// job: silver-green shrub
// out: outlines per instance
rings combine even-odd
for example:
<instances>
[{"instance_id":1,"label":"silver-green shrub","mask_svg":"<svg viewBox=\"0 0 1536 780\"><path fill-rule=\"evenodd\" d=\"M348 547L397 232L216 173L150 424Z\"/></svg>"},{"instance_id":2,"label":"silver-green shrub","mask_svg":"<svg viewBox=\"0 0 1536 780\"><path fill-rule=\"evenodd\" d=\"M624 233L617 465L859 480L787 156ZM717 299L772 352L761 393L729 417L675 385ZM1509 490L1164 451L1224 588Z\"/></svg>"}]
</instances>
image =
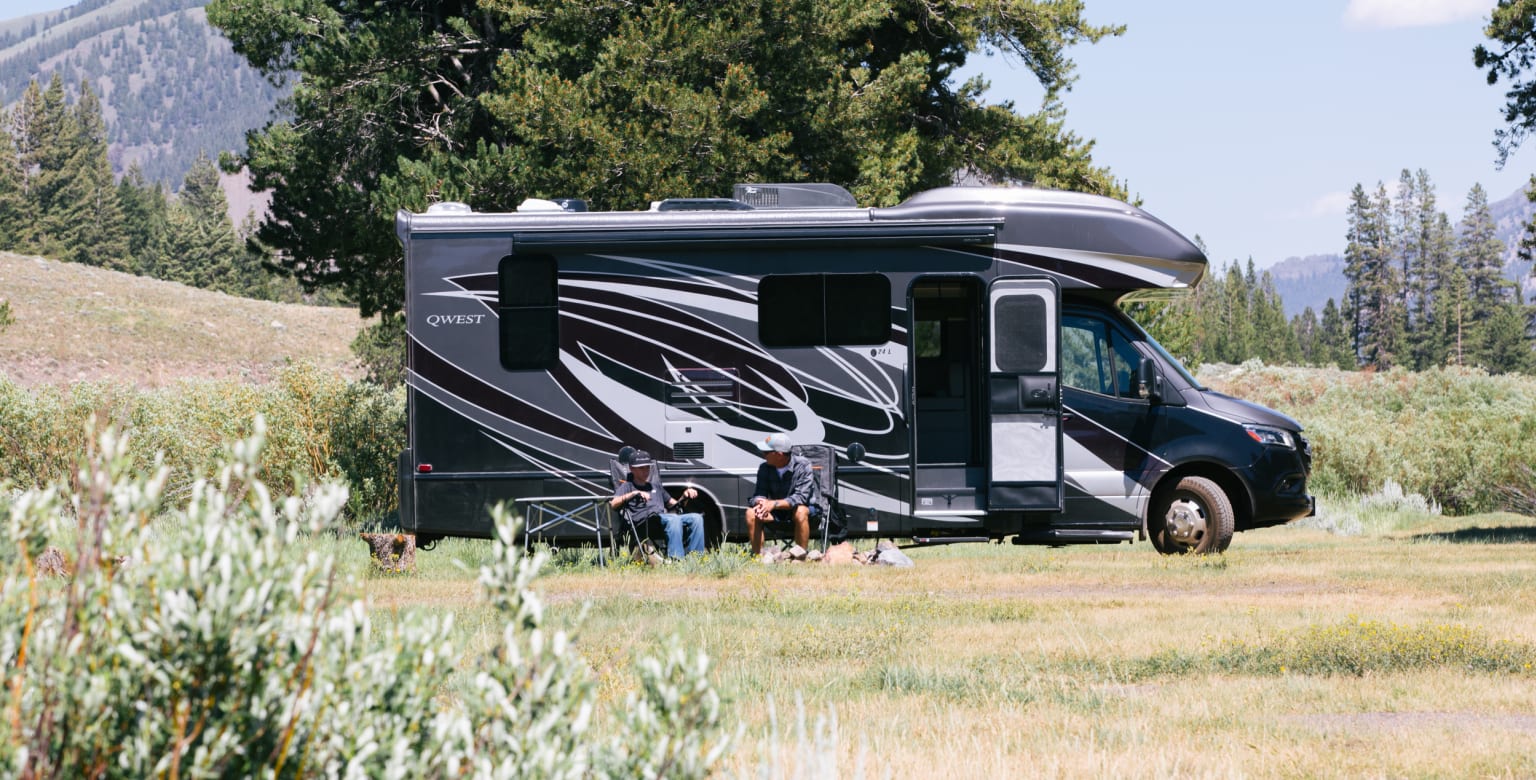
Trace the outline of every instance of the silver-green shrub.
<instances>
[{"instance_id":1,"label":"silver-green shrub","mask_svg":"<svg viewBox=\"0 0 1536 780\"><path fill-rule=\"evenodd\" d=\"M1495 510L1508 505L1508 487L1526 485L1529 477L1521 470L1536 459L1536 378L1517 374L1491 375L1476 369L1448 367L1421 372L1345 372L1336 370L1275 367L1252 361L1222 374L1201 374L1217 389L1279 410L1301 421L1315 454L1312 488L1323 495L1371 494L1391 480L1406 493L1418 494L1454 514Z\"/></svg>"},{"instance_id":2,"label":"silver-green shrub","mask_svg":"<svg viewBox=\"0 0 1536 780\"><path fill-rule=\"evenodd\" d=\"M504 630L490 649L472 658L453 645L451 619L406 612L379 628L317 535L334 524L347 496L335 483L281 498L259 478L267 425L258 417L250 438L230 446L215 479L194 483L182 505L165 508L168 468L159 462L139 476L124 435L102 434L71 483L8 493L2 502L8 546L0 587L0 775L39 777L594 777L702 777L711 772L732 741L719 722L719 700L708 679L708 661L673 648L636 664L640 690L602 734L592 733L599 713L592 674L576 651L574 634L546 628L543 604L531 587L545 559L522 554L511 517L498 509L493 557L479 578ZM69 538L70 577L46 579L36 566L48 543ZM445 680L464 677L449 698Z\"/></svg>"},{"instance_id":3,"label":"silver-green shrub","mask_svg":"<svg viewBox=\"0 0 1536 780\"><path fill-rule=\"evenodd\" d=\"M49 386L27 387L0 378L0 480L37 487L68 475L87 446L86 422L93 418L132 433L131 456L142 466L151 463L158 452L171 471L167 488L169 497L181 501L197 478L212 474L225 442L249 435L252 416L262 414L269 423L260 477L279 492L292 492L298 480L342 479L350 485L347 521L353 527L381 520L396 505L396 458L405 445L404 393L365 382L348 382L345 378L309 365L295 364L283 368L272 382L260 384L233 379L190 379L150 390L112 382L78 383L65 388Z\"/></svg>"}]
</instances>

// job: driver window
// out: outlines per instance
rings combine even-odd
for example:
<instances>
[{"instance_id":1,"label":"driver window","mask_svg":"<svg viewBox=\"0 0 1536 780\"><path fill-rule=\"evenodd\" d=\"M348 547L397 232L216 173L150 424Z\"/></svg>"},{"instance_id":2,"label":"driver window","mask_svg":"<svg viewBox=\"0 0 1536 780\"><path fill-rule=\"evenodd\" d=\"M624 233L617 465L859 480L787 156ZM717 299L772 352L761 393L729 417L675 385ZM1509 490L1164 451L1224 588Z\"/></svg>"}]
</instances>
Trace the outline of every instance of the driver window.
<instances>
[{"instance_id":1,"label":"driver window","mask_svg":"<svg viewBox=\"0 0 1536 780\"><path fill-rule=\"evenodd\" d=\"M1141 357L1133 345L1108 328L1106 321L1079 315L1066 315L1062 321L1062 382L1066 386L1100 394L1128 398L1137 398L1136 371Z\"/></svg>"}]
</instances>

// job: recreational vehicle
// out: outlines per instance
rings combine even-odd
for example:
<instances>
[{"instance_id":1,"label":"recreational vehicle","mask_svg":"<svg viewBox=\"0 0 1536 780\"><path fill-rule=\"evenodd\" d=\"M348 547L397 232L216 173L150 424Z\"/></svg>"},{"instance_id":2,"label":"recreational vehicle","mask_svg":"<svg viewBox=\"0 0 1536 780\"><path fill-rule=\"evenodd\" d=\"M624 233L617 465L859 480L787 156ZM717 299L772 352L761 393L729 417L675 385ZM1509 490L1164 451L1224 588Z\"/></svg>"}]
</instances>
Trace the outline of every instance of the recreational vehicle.
<instances>
[{"instance_id":1,"label":"recreational vehicle","mask_svg":"<svg viewBox=\"0 0 1536 780\"><path fill-rule=\"evenodd\" d=\"M1237 531L1289 522L1314 511L1307 487L1311 452L1297 422L1275 411L1207 389L1119 309L1118 302L1191 289L1208 269L1201 249L1140 208L1095 195L1020 187L951 187L921 193L892 208L863 208L834 184L738 184L733 198L664 200L641 212L592 212L579 201L527 201L514 213L480 213L455 202L397 215L397 234L404 248L408 345L408 448L400 457L400 516L421 543L445 536L490 537L489 507L504 500L568 523L538 523L541 534L584 529L582 509L611 494L610 461L623 446L647 449L663 466L669 490L693 487L714 541L745 537L744 508L761 458L756 444L775 431L835 450L835 497L849 535L933 541L984 540L1050 545L1148 540L1162 553L1221 551Z\"/></svg>"}]
</instances>

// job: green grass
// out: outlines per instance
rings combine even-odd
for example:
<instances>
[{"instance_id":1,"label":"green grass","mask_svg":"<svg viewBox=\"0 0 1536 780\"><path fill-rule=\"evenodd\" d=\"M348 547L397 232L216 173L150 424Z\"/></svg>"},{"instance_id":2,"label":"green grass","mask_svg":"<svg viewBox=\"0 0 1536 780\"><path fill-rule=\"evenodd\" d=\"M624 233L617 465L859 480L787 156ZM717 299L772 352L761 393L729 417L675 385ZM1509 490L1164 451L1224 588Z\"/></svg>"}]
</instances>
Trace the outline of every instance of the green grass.
<instances>
[{"instance_id":1,"label":"green grass","mask_svg":"<svg viewBox=\"0 0 1536 780\"><path fill-rule=\"evenodd\" d=\"M1406 512L1354 535L1303 526L1240 533L1228 555L1160 558L1147 544L1053 549L976 545L910 550L915 568L759 564L737 549L667 567L599 566L579 552L563 552L540 586L556 623L574 628L606 701L619 702L635 688L628 660L674 634L713 657L717 683L746 737L732 763L732 772L803 777L830 764L838 775L922 777L940 768L956 777L1010 774L1163 776L1460 775L1469 767L1520 777L1536 770L1536 675L1536 556L1530 540L1536 520L1508 514L1455 518ZM416 574L367 577L365 589L388 609L452 609L467 639L486 630L470 574L450 562L473 566L485 547L478 542L447 542L422 556ZM1370 739L1340 739L1340 730L1369 732Z\"/></svg>"}]
</instances>

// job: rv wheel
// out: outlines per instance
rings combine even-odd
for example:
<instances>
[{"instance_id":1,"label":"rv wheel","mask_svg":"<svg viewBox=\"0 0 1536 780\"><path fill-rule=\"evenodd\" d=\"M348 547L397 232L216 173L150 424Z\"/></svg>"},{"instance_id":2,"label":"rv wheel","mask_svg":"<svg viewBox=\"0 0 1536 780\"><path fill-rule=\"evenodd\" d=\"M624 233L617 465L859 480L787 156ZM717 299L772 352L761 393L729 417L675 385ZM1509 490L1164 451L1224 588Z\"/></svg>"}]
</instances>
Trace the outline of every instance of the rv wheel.
<instances>
[{"instance_id":1,"label":"rv wheel","mask_svg":"<svg viewBox=\"0 0 1536 780\"><path fill-rule=\"evenodd\" d=\"M1155 503L1148 519L1148 534L1155 548L1162 554L1206 554L1223 552L1229 545L1234 532L1234 514L1229 497L1217 484L1208 478L1192 476L1182 478L1174 489L1163 494Z\"/></svg>"}]
</instances>

